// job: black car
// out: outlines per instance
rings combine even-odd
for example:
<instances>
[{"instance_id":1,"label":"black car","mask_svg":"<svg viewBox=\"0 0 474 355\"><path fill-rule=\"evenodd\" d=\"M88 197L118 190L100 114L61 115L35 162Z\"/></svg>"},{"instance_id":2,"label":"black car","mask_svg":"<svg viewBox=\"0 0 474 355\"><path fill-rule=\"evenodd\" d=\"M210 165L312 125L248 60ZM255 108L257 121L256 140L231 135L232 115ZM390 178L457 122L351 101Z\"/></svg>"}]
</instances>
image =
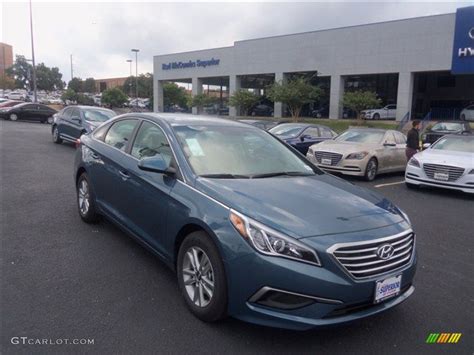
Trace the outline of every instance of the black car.
<instances>
[{"instance_id":1,"label":"black car","mask_svg":"<svg viewBox=\"0 0 474 355\"><path fill-rule=\"evenodd\" d=\"M22 103L9 107L4 107L0 108L0 117L13 121L22 120L39 121L42 123L46 123L49 117L53 116L57 111L53 109L48 106L42 104L32 103Z\"/></svg>"},{"instance_id":2,"label":"black car","mask_svg":"<svg viewBox=\"0 0 474 355\"><path fill-rule=\"evenodd\" d=\"M323 106L312 110L311 113L311 117L318 118L328 118L329 116L329 107L327 106Z\"/></svg>"},{"instance_id":3,"label":"black car","mask_svg":"<svg viewBox=\"0 0 474 355\"><path fill-rule=\"evenodd\" d=\"M422 144L428 143L431 144L433 143L443 136L447 134L458 134L471 133L471 128L469 122L463 121L443 121L437 123L421 135Z\"/></svg>"},{"instance_id":4,"label":"black car","mask_svg":"<svg viewBox=\"0 0 474 355\"><path fill-rule=\"evenodd\" d=\"M98 126L109 119L117 115L113 110L91 106L69 106L60 111L55 117L52 127L53 142L59 144L64 140L71 142L75 142L81 135L93 131Z\"/></svg>"},{"instance_id":5,"label":"black car","mask_svg":"<svg viewBox=\"0 0 474 355\"><path fill-rule=\"evenodd\" d=\"M273 134L300 152L305 155L311 145L319 143L326 140L330 140L337 136L337 133L328 127L321 125L301 123L287 123L283 124L279 124L268 131Z\"/></svg>"},{"instance_id":6,"label":"black car","mask_svg":"<svg viewBox=\"0 0 474 355\"><path fill-rule=\"evenodd\" d=\"M250 111L250 115L253 116L273 116L274 110L273 106L268 105L263 103L259 104L258 104L251 109Z\"/></svg>"},{"instance_id":7,"label":"black car","mask_svg":"<svg viewBox=\"0 0 474 355\"><path fill-rule=\"evenodd\" d=\"M243 119L238 121L249 124L251 125L267 131L276 126L280 123L275 121L261 120Z\"/></svg>"}]
</instances>

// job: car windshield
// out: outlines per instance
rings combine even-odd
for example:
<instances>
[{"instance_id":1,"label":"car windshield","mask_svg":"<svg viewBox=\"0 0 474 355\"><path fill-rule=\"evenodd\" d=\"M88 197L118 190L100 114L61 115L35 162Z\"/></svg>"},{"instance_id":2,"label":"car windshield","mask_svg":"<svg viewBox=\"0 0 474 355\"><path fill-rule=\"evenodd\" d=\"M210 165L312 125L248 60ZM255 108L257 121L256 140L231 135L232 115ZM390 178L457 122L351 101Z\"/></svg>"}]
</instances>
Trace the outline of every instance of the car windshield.
<instances>
[{"instance_id":1,"label":"car windshield","mask_svg":"<svg viewBox=\"0 0 474 355\"><path fill-rule=\"evenodd\" d=\"M113 117L116 116L116 113L110 110L100 109L84 109L83 111L85 119L88 121L99 122L104 122Z\"/></svg>"},{"instance_id":2,"label":"car windshield","mask_svg":"<svg viewBox=\"0 0 474 355\"><path fill-rule=\"evenodd\" d=\"M278 140L261 130L249 127L209 126L196 126L178 126L174 128L180 144L195 174L203 177L216 178L260 178L284 175L292 176L313 175L320 172L309 165L304 159L299 157Z\"/></svg>"},{"instance_id":3,"label":"car windshield","mask_svg":"<svg viewBox=\"0 0 474 355\"><path fill-rule=\"evenodd\" d=\"M444 137L440 139L437 143L432 146L432 149L438 150L455 151L463 152L474 153L474 136L467 136L465 137Z\"/></svg>"},{"instance_id":4,"label":"car windshield","mask_svg":"<svg viewBox=\"0 0 474 355\"><path fill-rule=\"evenodd\" d=\"M272 133L278 136L293 137L297 137L302 131L305 127L300 125L290 124L281 124L269 130Z\"/></svg>"},{"instance_id":5,"label":"car windshield","mask_svg":"<svg viewBox=\"0 0 474 355\"><path fill-rule=\"evenodd\" d=\"M385 132L377 131L350 130L343 133L334 139L337 141L346 142L369 143L380 143L385 135Z\"/></svg>"},{"instance_id":6,"label":"car windshield","mask_svg":"<svg viewBox=\"0 0 474 355\"><path fill-rule=\"evenodd\" d=\"M434 131L451 131L455 132L463 130L462 129L462 125L461 123L447 122L441 122L434 125L431 130Z\"/></svg>"}]
</instances>

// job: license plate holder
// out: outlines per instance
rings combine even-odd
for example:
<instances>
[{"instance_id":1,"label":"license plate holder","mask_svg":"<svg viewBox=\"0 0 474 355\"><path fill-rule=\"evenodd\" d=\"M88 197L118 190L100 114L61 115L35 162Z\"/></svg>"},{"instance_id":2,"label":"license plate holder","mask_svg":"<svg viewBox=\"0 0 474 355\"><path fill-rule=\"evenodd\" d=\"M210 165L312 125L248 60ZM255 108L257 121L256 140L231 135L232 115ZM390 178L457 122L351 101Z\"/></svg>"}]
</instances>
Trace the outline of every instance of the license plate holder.
<instances>
[{"instance_id":1,"label":"license plate holder","mask_svg":"<svg viewBox=\"0 0 474 355\"><path fill-rule=\"evenodd\" d=\"M322 160L321 158L321 163L325 165L332 165L332 161L331 159L323 158Z\"/></svg>"},{"instance_id":2,"label":"license plate holder","mask_svg":"<svg viewBox=\"0 0 474 355\"><path fill-rule=\"evenodd\" d=\"M374 303L379 303L385 300L396 296L400 294L401 288L401 283L402 275L396 275L398 276L393 276L386 279L375 281L375 288Z\"/></svg>"},{"instance_id":3,"label":"license plate holder","mask_svg":"<svg viewBox=\"0 0 474 355\"><path fill-rule=\"evenodd\" d=\"M448 181L449 179L449 175L448 173L440 172L435 172L434 174L434 178L435 180Z\"/></svg>"}]
</instances>

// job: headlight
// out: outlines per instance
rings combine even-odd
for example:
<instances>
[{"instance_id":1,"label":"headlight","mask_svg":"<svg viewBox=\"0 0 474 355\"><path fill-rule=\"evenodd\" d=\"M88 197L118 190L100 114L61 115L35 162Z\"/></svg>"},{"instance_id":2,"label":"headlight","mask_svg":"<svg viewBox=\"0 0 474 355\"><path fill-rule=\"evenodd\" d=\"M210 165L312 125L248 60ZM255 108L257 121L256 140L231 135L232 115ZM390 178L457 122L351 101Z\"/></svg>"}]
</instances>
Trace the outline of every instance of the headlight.
<instances>
[{"instance_id":1,"label":"headlight","mask_svg":"<svg viewBox=\"0 0 474 355\"><path fill-rule=\"evenodd\" d=\"M368 155L368 152L363 151L363 152L352 153L347 156L346 159L353 159L360 160L364 158Z\"/></svg>"},{"instance_id":2,"label":"headlight","mask_svg":"<svg viewBox=\"0 0 474 355\"><path fill-rule=\"evenodd\" d=\"M261 224L261 223L254 221L235 211L231 210L229 217L232 224L243 238L259 252L263 254L291 259L316 265L321 266L319 259L315 251L296 240Z\"/></svg>"},{"instance_id":3,"label":"headlight","mask_svg":"<svg viewBox=\"0 0 474 355\"><path fill-rule=\"evenodd\" d=\"M409 160L408 165L414 166L419 168L420 166L420 162L415 158L413 157Z\"/></svg>"}]
</instances>

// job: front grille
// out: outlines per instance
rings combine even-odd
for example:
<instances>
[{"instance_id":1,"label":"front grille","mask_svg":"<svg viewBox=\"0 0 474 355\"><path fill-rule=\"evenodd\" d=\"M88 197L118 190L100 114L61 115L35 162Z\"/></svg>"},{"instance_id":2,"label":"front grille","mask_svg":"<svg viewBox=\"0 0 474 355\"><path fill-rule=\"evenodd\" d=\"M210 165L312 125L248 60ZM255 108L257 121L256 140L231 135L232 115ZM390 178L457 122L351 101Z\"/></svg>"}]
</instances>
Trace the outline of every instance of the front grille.
<instances>
[{"instance_id":1,"label":"front grille","mask_svg":"<svg viewBox=\"0 0 474 355\"><path fill-rule=\"evenodd\" d=\"M318 151L316 152L315 153L315 157L317 161L317 162L321 164L323 159L329 159L331 160L331 164L329 165L337 165L341 159L342 158L342 154L335 153L322 151Z\"/></svg>"},{"instance_id":2,"label":"front grille","mask_svg":"<svg viewBox=\"0 0 474 355\"><path fill-rule=\"evenodd\" d=\"M441 181L453 182L459 179L463 174L465 169L463 168L445 165L431 164L423 164L423 169L425 173L429 178L434 179L436 179L434 177L435 173L443 173L448 174L448 178L447 180L443 180Z\"/></svg>"},{"instance_id":3,"label":"front grille","mask_svg":"<svg viewBox=\"0 0 474 355\"><path fill-rule=\"evenodd\" d=\"M393 271L402 267L409 263L412 257L414 250L415 236L413 232L405 233L404 234L372 241L359 243L348 243L336 245L329 250L344 269L352 276L357 279L370 278L382 274ZM381 247L389 244L394 248L394 252L392 256L385 260L381 258L377 255L377 250Z\"/></svg>"}]
</instances>

